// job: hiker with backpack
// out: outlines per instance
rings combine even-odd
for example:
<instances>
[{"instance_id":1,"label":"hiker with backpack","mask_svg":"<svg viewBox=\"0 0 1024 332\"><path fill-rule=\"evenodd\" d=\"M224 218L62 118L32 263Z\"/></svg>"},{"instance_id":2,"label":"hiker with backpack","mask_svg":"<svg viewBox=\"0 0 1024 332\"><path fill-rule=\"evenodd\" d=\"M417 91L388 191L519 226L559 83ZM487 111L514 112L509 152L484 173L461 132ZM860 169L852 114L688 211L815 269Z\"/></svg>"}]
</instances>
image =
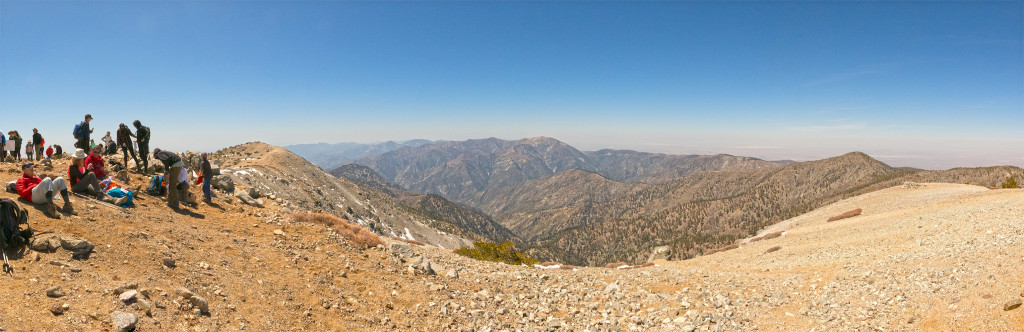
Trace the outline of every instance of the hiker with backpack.
<instances>
[{"instance_id":1,"label":"hiker with backpack","mask_svg":"<svg viewBox=\"0 0 1024 332\"><path fill-rule=\"evenodd\" d=\"M178 180L184 167L182 159L176 154L172 152L162 150L157 147L154 151L154 158L162 162L166 170L162 180L168 183L167 194L168 206L175 210L179 209L179 200L185 200L184 194L188 191L188 180L183 183Z\"/></svg>"},{"instance_id":2,"label":"hiker with backpack","mask_svg":"<svg viewBox=\"0 0 1024 332\"><path fill-rule=\"evenodd\" d=\"M6 146L7 140L5 136L1 131L0 134L0 162L4 162L6 160L7 154Z\"/></svg>"},{"instance_id":3,"label":"hiker with backpack","mask_svg":"<svg viewBox=\"0 0 1024 332\"><path fill-rule=\"evenodd\" d=\"M90 123L92 119L91 113L85 115L84 121L74 127L73 135L77 142L75 145L77 148L84 149L88 149L90 148L89 144L91 140L90 136L93 131L90 127Z\"/></svg>"},{"instance_id":4,"label":"hiker with backpack","mask_svg":"<svg viewBox=\"0 0 1024 332\"><path fill-rule=\"evenodd\" d=\"M149 170L149 154L150 132L149 127L143 126L139 120L134 120L133 125L136 129L136 141L138 145L139 156L143 163L141 168L138 171L144 175L147 175Z\"/></svg>"},{"instance_id":5,"label":"hiker with backpack","mask_svg":"<svg viewBox=\"0 0 1024 332\"><path fill-rule=\"evenodd\" d=\"M60 177L53 179L50 178L42 179L34 175L34 163L27 162L22 165L23 176L18 179L16 184L18 195L34 204L45 205L44 214L51 218L58 218L56 211L56 206L53 201L55 193L59 193L64 202L62 210L71 214L76 214L72 206L69 198L68 187L64 179Z\"/></svg>"},{"instance_id":6,"label":"hiker with backpack","mask_svg":"<svg viewBox=\"0 0 1024 332\"><path fill-rule=\"evenodd\" d=\"M33 128L33 134L32 138L33 148L36 157L35 160L38 161L43 158L43 154L45 141L39 132L37 128Z\"/></svg>"},{"instance_id":7,"label":"hiker with backpack","mask_svg":"<svg viewBox=\"0 0 1024 332\"><path fill-rule=\"evenodd\" d=\"M123 156L123 163L126 168L128 167L128 157L130 153L133 160L135 161L137 168L141 165L139 159L137 158L131 137L135 137L124 123L121 123L116 133L117 139L116 144L121 149Z\"/></svg>"}]
</instances>

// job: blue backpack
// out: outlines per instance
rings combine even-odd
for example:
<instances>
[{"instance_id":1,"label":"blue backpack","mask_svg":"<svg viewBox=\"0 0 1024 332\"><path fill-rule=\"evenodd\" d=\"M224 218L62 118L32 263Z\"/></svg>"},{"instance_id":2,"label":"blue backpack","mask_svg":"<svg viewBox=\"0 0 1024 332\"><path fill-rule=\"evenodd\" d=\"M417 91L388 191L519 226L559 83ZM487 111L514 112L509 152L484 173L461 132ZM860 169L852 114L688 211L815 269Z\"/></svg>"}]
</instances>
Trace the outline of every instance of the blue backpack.
<instances>
[{"instance_id":1,"label":"blue backpack","mask_svg":"<svg viewBox=\"0 0 1024 332\"><path fill-rule=\"evenodd\" d=\"M151 179L150 185L147 189L147 193L154 196L161 196L166 192L162 184L163 180L161 175L154 175Z\"/></svg>"},{"instance_id":2,"label":"blue backpack","mask_svg":"<svg viewBox=\"0 0 1024 332\"><path fill-rule=\"evenodd\" d=\"M83 123L80 123L75 125L73 133L75 139L81 139L83 138L82 129Z\"/></svg>"}]
</instances>

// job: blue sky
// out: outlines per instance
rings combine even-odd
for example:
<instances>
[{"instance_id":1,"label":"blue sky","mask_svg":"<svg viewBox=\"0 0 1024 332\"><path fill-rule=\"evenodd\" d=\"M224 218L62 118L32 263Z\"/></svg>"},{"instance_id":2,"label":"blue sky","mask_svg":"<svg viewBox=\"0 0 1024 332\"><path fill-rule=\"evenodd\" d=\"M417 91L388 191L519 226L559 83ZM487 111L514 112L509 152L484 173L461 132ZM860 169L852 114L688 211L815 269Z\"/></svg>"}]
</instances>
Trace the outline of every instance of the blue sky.
<instances>
[{"instance_id":1,"label":"blue sky","mask_svg":"<svg viewBox=\"0 0 1024 332\"><path fill-rule=\"evenodd\" d=\"M0 0L0 130L27 133L36 126L53 142L71 146L71 130L86 112L94 114L97 131L113 130L118 123L140 119L154 130L154 145L173 150L212 150L256 139L278 145L320 142L374 142L383 140L554 137L585 150L609 147L672 153L727 153L773 159L818 159L858 149L893 165L938 168L1024 163L1024 6L1019 2L449 2L220 1L97 2Z\"/></svg>"}]
</instances>

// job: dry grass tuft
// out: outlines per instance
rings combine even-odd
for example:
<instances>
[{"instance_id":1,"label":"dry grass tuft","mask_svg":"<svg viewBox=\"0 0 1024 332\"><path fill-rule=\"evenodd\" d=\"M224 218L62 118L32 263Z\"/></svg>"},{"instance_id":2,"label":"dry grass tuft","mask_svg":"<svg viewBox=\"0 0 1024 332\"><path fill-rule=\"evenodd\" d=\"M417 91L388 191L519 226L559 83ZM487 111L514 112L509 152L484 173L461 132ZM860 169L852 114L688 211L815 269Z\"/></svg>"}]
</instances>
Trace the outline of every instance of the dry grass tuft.
<instances>
[{"instance_id":1,"label":"dry grass tuft","mask_svg":"<svg viewBox=\"0 0 1024 332\"><path fill-rule=\"evenodd\" d=\"M307 213L304 212L291 214L290 219L294 222L306 222L326 225L332 229L347 240L349 244L357 248L364 249L370 248L384 244L379 236L360 226L349 222L343 219L323 213Z\"/></svg>"},{"instance_id":2,"label":"dry grass tuft","mask_svg":"<svg viewBox=\"0 0 1024 332\"><path fill-rule=\"evenodd\" d=\"M862 213L862 209L861 208L857 208L857 209L845 212L839 215L831 217L826 221L830 222L839 220L849 218L860 215Z\"/></svg>"},{"instance_id":3,"label":"dry grass tuft","mask_svg":"<svg viewBox=\"0 0 1024 332\"><path fill-rule=\"evenodd\" d=\"M624 262L615 262L613 263L609 263L604 266L606 268L617 268L621 266L624 266L629 265Z\"/></svg>"},{"instance_id":4,"label":"dry grass tuft","mask_svg":"<svg viewBox=\"0 0 1024 332\"><path fill-rule=\"evenodd\" d=\"M781 246L775 246L773 247L768 249L763 253L766 254L771 253L777 251L781 249Z\"/></svg>"},{"instance_id":5,"label":"dry grass tuft","mask_svg":"<svg viewBox=\"0 0 1024 332\"><path fill-rule=\"evenodd\" d=\"M761 236L753 238L750 242L754 242L776 238L782 235L783 231L779 231L777 232L769 233Z\"/></svg>"},{"instance_id":6,"label":"dry grass tuft","mask_svg":"<svg viewBox=\"0 0 1024 332\"><path fill-rule=\"evenodd\" d=\"M715 253L722 252L738 248L740 246L737 244L731 244L726 246L710 250L704 254L706 255L710 255Z\"/></svg>"}]
</instances>

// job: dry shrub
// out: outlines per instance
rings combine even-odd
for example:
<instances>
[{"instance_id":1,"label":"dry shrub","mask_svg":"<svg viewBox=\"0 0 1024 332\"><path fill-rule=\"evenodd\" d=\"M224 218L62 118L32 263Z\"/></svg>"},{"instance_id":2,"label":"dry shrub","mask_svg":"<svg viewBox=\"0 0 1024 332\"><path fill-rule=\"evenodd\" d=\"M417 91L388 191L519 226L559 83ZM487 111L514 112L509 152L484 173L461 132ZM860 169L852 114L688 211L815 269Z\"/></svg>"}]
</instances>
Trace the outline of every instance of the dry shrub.
<instances>
[{"instance_id":1,"label":"dry shrub","mask_svg":"<svg viewBox=\"0 0 1024 332\"><path fill-rule=\"evenodd\" d=\"M773 247L768 249L763 253L766 254L771 253L777 251L781 249L781 246L775 246Z\"/></svg>"},{"instance_id":2,"label":"dry shrub","mask_svg":"<svg viewBox=\"0 0 1024 332\"><path fill-rule=\"evenodd\" d=\"M606 268L617 268L621 266L624 266L629 265L624 262L616 262L614 263L609 263L604 266Z\"/></svg>"},{"instance_id":3,"label":"dry shrub","mask_svg":"<svg viewBox=\"0 0 1024 332\"><path fill-rule=\"evenodd\" d=\"M323 213L303 213L293 213L290 217L293 222L307 222L325 225L329 227L347 240L349 244L357 248L363 249L375 247L384 244L379 236L360 226L349 222L343 219Z\"/></svg>"},{"instance_id":4,"label":"dry shrub","mask_svg":"<svg viewBox=\"0 0 1024 332\"><path fill-rule=\"evenodd\" d=\"M757 237L753 238L750 242L754 242L776 238L782 235L783 231L779 231L777 232L770 233Z\"/></svg>"},{"instance_id":5,"label":"dry shrub","mask_svg":"<svg viewBox=\"0 0 1024 332\"><path fill-rule=\"evenodd\" d=\"M474 248L468 248L464 247L456 250L457 254L479 260L497 262L502 262L509 265L521 265L532 266L536 264L537 260L517 250L513 242L509 241L498 243L478 241L474 243Z\"/></svg>"},{"instance_id":6,"label":"dry shrub","mask_svg":"<svg viewBox=\"0 0 1024 332\"><path fill-rule=\"evenodd\" d=\"M849 218L860 215L862 213L862 209L861 208L857 208L857 209L845 212L839 215L831 217L826 221L830 222L839 220Z\"/></svg>"},{"instance_id":7,"label":"dry shrub","mask_svg":"<svg viewBox=\"0 0 1024 332\"><path fill-rule=\"evenodd\" d=\"M715 253L722 252L738 248L740 246L737 244L731 244L726 246L710 250L704 254L706 255L710 255Z\"/></svg>"},{"instance_id":8,"label":"dry shrub","mask_svg":"<svg viewBox=\"0 0 1024 332\"><path fill-rule=\"evenodd\" d=\"M556 262L550 261L546 261L548 262L541 263L540 266L547 267L557 265L562 265Z\"/></svg>"}]
</instances>

